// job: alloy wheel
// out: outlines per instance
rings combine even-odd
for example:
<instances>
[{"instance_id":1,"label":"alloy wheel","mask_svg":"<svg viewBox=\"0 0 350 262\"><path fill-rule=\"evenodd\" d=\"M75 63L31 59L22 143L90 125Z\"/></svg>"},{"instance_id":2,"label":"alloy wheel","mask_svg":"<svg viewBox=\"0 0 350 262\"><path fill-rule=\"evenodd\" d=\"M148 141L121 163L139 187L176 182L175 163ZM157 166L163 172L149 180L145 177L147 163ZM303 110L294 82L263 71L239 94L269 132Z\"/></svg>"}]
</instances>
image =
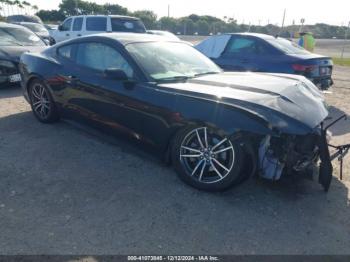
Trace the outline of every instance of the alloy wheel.
<instances>
[{"instance_id":1,"label":"alloy wheel","mask_svg":"<svg viewBox=\"0 0 350 262\"><path fill-rule=\"evenodd\" d=\"M224 179L231 171L234 165L235 157L235 153L234 148L231 142L228 138L210 131L207 127L199 127L189 132L183 139L180 149L180 160L187 174L188 175L199 182L204 183L216 183Z\"/></svg>"},{"instance_id":2,"label":"alloy wheel","mask_svg":"<svg viewBox=\"0 0 350 262\"><path fill-rule=\"evenodd\" d=\"M43 85L38 83L37 83L32 86L31 93L32 107L35 112L39 118L44 120L48 118L51 110L51 103L47 91Z\"/></svg>"}]
</instances>

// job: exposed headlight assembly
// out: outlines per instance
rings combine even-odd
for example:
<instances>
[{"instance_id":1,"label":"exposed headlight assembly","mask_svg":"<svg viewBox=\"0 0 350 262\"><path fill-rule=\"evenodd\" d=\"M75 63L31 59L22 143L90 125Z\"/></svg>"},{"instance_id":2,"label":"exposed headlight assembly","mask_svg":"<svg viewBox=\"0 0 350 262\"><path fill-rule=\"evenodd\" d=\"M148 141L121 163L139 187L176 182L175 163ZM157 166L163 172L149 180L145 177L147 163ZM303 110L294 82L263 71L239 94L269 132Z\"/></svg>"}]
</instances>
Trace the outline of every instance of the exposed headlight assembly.
<instances>
[{"instance_id":1,"label":"exposed headlight assembly","mask_svg":"<svg viewBox=\"0 0 350 262\"><path fill-rule=\"evenodd\" d=\"M11 74L15 74L17 70L16 67L16 66L13 62L5 60L0 60L0 75L5 76L7 76Z\"/></svg>"},{"instance_id":2,"label":"exposed headlight assembly","mask_svg":"<svg viewBox=\"0 0 350 262\"><path fill-rule=\"evenodd\" d=\"M13 62L5 60L0 60L0 67L11 68L15 68L15 64Z\"/></svg>"}]
</instances>

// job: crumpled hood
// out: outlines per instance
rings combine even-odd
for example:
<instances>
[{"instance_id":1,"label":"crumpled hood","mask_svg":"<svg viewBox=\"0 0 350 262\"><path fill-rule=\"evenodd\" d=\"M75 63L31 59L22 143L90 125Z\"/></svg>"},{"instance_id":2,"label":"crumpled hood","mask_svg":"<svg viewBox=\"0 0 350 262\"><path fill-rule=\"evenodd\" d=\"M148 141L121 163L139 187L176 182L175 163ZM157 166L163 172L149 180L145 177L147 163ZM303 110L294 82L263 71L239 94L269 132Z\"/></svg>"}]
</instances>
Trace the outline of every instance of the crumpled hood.
<instances>
[{"instance_id":1,"label":"crumpled hood","mask_svg":"<svg viewBox=\"0 0 350 262\"><path fill-rule=\"evenodd\" d=\"M20 58L21 55L25 52L40 52L48 47L44 46L1 46L0 49L0 59L4 59L9 60L16 62L19 62Z\"/></svg>"},{"instance_id":2,"label":"crumpled hood","mask_svg":"<svg viewBox=\"0 0 350 262\"><path fill-rule=\"evenodd\" d=\"M205 98L246 109L251 112L255 112L269 121L276 119L272 114L280 116L287 116L287 119L292 119L300 122L309 128L315 128L326 118L328 114L323 95L310 81L301 76L282 74L252 73L243 72L235 73L228 72L217 74L204 76L188 80L187 82L183 83L160 84L159 86L175 89L179 92L192 96ZM285 125L285 120L280 123L273 123L271 124Z\"/></svg>"}]
</instances>

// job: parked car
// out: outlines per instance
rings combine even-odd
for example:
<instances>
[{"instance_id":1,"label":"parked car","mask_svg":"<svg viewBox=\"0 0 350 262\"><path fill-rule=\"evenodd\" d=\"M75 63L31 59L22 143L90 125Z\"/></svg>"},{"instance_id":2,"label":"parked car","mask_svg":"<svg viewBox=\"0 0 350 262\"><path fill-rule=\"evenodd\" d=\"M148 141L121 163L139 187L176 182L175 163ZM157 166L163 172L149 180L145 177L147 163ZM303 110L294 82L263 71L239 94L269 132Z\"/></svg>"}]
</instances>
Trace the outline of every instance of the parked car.
<instances>
[{"instance_id":1,"label":"parked car","mask_svg":"<svg viewBox=\"0 0 350 262\"><path fill-rule=\"evenodd\" d=\"M289 40L279 37L275 37L263 34L245 33L237 33L233 34L225 34L213 36L208 38L196 46L197 49L210 58L225 71L245 71L262 72L283 73L303 75L309 79L321 89L326 89L333 84L332 77L333 63L331 58L329 57L311 53Z\"/></svg>"},{"instance_id":2,"label":"parked car","mask_svg":"<svg viewBox=\"0 0 350 262\"><path fill-rule=\"evenodd\" d=\"M186 43L167 40L166 38L147 34L106 33L72 40L57 44L38 54L28 53L22 55L20 66L24 96L31 106L35 117L42 123L51 123L57 121L60 117L69 118L89 123L116 134L123 133L149 146L168 163L172 164L179 176L190 185L200 189L212 191L222 190L239 183L258 170L261 176L273 180L278 180L282 174L298 174L314 172L320 158L320 182L327 191L332 177L332 165L330 161L325 131L321 125L328 115L323 95L314 84L302 76L294 75L236 72L223 72L209 59Z\"/></svg>"},{"instance_id":3,"label":"parked car","mask_svg":"<svg viewBox=\"0 0 350 262\"><path fill-rule=\"evenodd\" d=\"M60 42L65 40L74 38L98 33L109 32L124 32L143 33L147 33L144 25L140 19L133 17L126 16L108 15L85 15L83 16L75 16L67 18L58 28L52 35L56 42Z\"/></svg>"},{"instance_id":4,"label":"parked car","mask_svg":"<svg viewBox=\"0 0 350 262\"><path fill-rule=\"evenodd\" d=\"M10 23L14 23L27 22L43 24L42 20L37 16L33 15L11 15L6 18L6 22Z\"/></svg>"},{"instance_id":5,"label":"parked car","mask_svg":"<svg viewBox=\"0 0 350 262\"><path fill-rule=\"evenodd\" d=\"M51 35L52 32L58 29L58 25L52 24L44 24L45 28L49 31L50 35Z\"/></svg>"},{"instance_id":6,"label":"parked car","mask_svg":"<svg viewBox=\"0 0 350 262\"><path fill-rule=\"evenodd\" d=\"M157 30L147 30L147 33L150 34L158 35L166 37L171 40L178 40L176 41L180 40L176 35L172 33L167 31Z\"/></svg>"},{"instance_id":7,"label":"parked car","mask_svg":"<svg viewBox=\"0 0 350 262\"><path fill-rule=\"evenodd\" d=\"M44 25L36 23L26 22L20 22L18 24L27 28L33 32L37 35L43 40L50 45L56 44L55 43L54 39L50 36L49 32Z\"/></svg>"},{"instance_id":8,"label":"parked car","mask_svg":"<svg viewBox=\"0 0 350 262\"><path fill-rule=\"evenodd\" d=\"M25 52L38 52L42 50L46 47L45 43L37 36L29 30L21 26L12 24L4 23L0 23L0 87L20 86L19 85L21 78L18 69L18 65L20 58L21 54Z\"/></svg>"}]
</instances>

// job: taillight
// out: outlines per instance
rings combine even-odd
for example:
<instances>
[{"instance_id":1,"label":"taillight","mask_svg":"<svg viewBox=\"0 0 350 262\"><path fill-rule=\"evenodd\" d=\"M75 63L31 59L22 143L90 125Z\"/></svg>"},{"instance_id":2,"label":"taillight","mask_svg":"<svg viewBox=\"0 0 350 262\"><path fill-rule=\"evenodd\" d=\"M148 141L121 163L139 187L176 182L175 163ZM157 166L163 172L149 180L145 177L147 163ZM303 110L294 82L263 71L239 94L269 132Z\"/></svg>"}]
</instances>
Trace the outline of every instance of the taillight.
<instances>
[{"instance_id":1,"label":"taillight","mask_svg":"<svg viewBox=\"0 0 350 262\"><path fill-rule=\"evenodd\" d=\"M308 73L309 72L313 71L316 67L315 65L305 65L297 64L293 64L292 66L295 71Z\"/></svg>"}]
</instances>

